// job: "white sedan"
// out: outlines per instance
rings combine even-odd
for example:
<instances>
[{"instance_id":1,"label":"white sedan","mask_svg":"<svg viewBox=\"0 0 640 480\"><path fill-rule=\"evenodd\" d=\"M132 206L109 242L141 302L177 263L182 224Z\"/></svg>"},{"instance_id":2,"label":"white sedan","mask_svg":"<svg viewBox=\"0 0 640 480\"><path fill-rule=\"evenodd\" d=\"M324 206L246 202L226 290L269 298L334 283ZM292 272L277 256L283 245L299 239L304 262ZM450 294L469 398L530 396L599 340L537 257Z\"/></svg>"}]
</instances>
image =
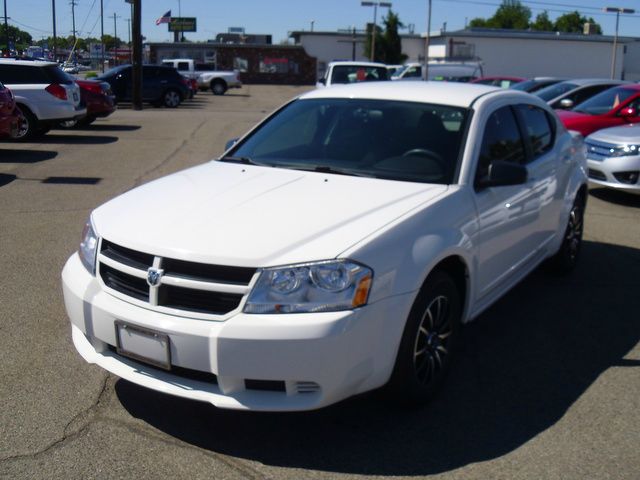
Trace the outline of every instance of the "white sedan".
<instances>
[{"instance_id":1,"label":"white sedan","mask_svg":"<svg viewBox=\"0 0 640 480\"><path fill-rule=\"evenodd\" d=\"M231 146L220 159L168 176L128 192L97 208L87 222L79 251L70 257L62 273L64 295L75 347L84 359L136 384L170 394L211 403L221 408L263 410L304 410L318 408L385 385L393 399L410 404L424 403L438 390L447 374L461 325L476 317L546 259L561 272L573 268L580 250L587 184L582 138L568 133L544 101L520 92L473 85L420 82L363 84L312 91L288 103Z\"/></svg>"}]
</instances>

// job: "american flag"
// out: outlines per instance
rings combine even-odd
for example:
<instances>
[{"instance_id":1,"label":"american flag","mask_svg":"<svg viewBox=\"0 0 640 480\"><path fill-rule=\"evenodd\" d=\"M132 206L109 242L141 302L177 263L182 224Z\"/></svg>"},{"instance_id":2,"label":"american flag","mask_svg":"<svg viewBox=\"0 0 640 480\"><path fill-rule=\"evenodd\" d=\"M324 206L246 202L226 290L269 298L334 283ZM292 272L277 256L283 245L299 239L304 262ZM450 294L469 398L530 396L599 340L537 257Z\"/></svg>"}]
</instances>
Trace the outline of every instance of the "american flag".
<instances>
[{"instance_id":1,"label":"american flag","mask_svg":"<svg viewBox=\"0 0 640 480\"><path fill-rule=\"evenodd\" d=\"M169 10L159 18L156 21L156 25L159 25L165 23L170 23L171 19L171 10Z\"/></svg>"}]
</instances>

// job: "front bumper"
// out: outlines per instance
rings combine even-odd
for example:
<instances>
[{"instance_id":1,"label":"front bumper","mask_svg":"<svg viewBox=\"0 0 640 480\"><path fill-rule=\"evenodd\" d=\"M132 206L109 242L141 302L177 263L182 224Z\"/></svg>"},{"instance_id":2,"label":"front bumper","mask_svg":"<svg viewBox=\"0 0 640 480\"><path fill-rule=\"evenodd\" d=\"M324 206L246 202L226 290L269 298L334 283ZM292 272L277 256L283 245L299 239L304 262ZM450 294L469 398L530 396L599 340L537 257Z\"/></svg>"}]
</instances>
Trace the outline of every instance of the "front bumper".
<instances>
[{"instance_id":1,"label":"front bumper","mask_svg":"<svg viewBox=\"0 0 640 480\"><path fill-rule=\"evenodd\" d=\"M640 194L640 174L634 183L625 183L615 176L620 176L621 172L636 172L640 171L640 156L624 156L622 157L610 157L603 160L595 160L591 158L587 158L587 164L589 171L589 181L594 184L627 192Z\"/></svg>"},{"instance_id":2,"label":"front bumper","mask_svg":"<svg viewBox=\"0 0 640 480\"><path fill-rule=\"evenodd\" d=\"M117 298L102 290L96 278L88 273L75 253L68 261L62 273L63 287L66 309L71 320L74 345L84 360L98 365L120 377L145 387L181 397L208 402L220 408L272 411L288 411L316 409L385 384L390 375L412 298L408 295L396 296L353 311L306 314L272 315L254 315L239 313L223 322L178 317L139 307ZM167 372L119 355L111 348L116 345L114 323L117 319L169 335L172 365L179 368ZM215 374L218 382L199 380L174 372L182 369ZM252 388L251 381L273 381L285 386L281 391Z\"/></svg>"}]
</instances>

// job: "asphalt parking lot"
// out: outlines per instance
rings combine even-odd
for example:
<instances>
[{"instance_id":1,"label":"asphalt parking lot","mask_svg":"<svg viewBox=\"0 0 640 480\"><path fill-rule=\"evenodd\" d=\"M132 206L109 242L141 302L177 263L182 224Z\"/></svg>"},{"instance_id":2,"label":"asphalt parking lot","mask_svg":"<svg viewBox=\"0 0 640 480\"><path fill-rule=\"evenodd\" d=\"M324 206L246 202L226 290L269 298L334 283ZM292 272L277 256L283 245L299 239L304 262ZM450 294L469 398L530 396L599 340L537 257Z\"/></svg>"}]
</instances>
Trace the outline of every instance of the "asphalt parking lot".
<instances>
[{"instance_id":1,"label":"asphalt parking lot","mask_svg":"<svg viewBox=\"0 0 640 480\"><path fill-rule=\"evenodd\" d=\"M125 108L81 131L54 130L36 144L0 143L0 359L2 363L0 394L0 479L96 478L315 478L426 477L461 479L638 479L640 462L640 198L592 187L587 206L585 238L580 265L572 275L558 279L538 270L463 331L461 353L445 389L426 409L405 412L388 406L375 392L320 411L290 414L243 413L218 410L209 405L171 397L125 382L82 360L73 347L62 298L59 274L68 256L77 248L82 227L91 210L111 197L153 179L205 161L221 153L226 141L241 134L280 104L307 88L274 86L246 86L218 98L204 93L175 110L148 108L140 112Z\"/></svg>"}]
</instances>

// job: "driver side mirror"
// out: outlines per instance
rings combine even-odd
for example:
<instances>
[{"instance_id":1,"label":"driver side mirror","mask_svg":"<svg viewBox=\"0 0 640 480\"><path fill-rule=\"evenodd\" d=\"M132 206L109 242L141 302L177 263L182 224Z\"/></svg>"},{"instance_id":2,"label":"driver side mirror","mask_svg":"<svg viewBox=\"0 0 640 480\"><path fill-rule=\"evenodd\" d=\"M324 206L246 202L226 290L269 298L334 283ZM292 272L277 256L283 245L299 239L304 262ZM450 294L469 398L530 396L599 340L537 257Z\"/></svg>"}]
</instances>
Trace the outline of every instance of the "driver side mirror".
<instances>
[{"instance_id":1,"label":"driver side mirror","mask_svg":"<svg viewBox=\"0 0 640 480\"><path fill-rule=\"evenodd\" d=\"M622 109L621 109L619 113L619 115L623 118L627 119L625 118L638 117L638 110L632 107L626 107Z\"/></svg>"},{"instance_id":2,"label":"driver side mirror","mask_svg":"<svg viewBox=\"0 0 640 480\"><path fill-rule=\"evenodd\" d=\"M517 185L526 183L528 174L527 169L524 165L508 162L496 160L489 165L488 173L486 177L477 181L477 186L480 188L485 188L497 186L504 186Z\"/></svg>"},{"instance_id":3,"label":"driver side mirror","mask_svg":"<svg viewBox=\"0 0 640 480\"><path fill-rule=\"evenodd\" d=\"M319 83L326 86L326 79L323 77L322 77L318 79L318 83Z\"/></svg>"}]
</instances>

